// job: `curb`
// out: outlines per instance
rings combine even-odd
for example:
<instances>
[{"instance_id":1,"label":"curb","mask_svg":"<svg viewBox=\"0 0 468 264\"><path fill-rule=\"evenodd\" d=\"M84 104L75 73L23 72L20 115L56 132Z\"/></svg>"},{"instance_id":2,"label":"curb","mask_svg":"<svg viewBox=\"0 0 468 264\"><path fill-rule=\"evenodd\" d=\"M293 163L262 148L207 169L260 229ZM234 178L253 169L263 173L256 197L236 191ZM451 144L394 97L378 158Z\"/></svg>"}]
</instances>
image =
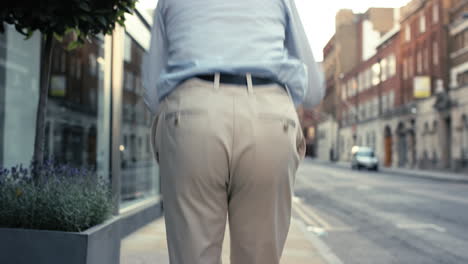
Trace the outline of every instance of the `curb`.
<instances>
[{"instance_id":1,"label":"curb","mask_svg":"<svg viewBox=\"0 0 468 264\"><path fill-rule=\"evenodd\" d=\"M445 177L436 175L426 174L421 174L425 172L417 171L413 172L409 171L402 171L396 170L389 168L381 168L380 171L389 174L402 177L412 177L431 180L436 181L444 182L463 183L468 183L468 177L464 177L461 173L459 176L452 177L448 176ZM343 169L347 169L351 166L342 162L335 163L327 161L322 161L308 158L306 160L314 164L321 165Z\"/></svg>"},{"instance_id":2,"label":"curb","mask_svg":"<svg viewBox=\"0 0 468 264\"><path fill-rule=\"evenodd\" d=\"M309 240L320 254L322 258L326 261L327 264L344 264L332 251L321 239L308 231L304 223L301 221L293 218L294 224L296 224L302 231L307 240Z\"/></svg>"},{"instance_id":3,"label":"curb","mask_svg":"<svg viewBox=\"0 0 468 264\"><path fill-rule=\"evenodd\" d=\"M423 175L423 174L409 172L403 171L397 171L390 169L389 169L384 168L380 170L385 173L397 176L406 177L413 177L417 178L430 180L435 181L443 182L464 183L468 183L468 178L464 177L460 175L460 178L438 176L427 174Z\"/></svg>"}]
</instances>

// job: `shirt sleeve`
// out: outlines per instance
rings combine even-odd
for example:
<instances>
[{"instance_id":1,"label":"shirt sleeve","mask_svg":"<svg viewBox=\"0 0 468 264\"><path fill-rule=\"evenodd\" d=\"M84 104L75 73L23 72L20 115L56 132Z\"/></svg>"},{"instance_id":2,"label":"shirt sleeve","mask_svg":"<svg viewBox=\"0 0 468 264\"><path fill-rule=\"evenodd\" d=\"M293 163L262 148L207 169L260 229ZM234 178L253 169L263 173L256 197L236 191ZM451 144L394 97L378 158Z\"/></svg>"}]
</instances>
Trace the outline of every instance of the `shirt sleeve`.
<instances>
[{"instance_id":1,"label":"shirt sleeve","mask_svg":"<svg viewBox=\"0 0 468 264\"><path fill-rule=\"evenodd\" d=\"M158 110L159 102L157 83L160 76L166 68L168 57L167 40L162 9L162 1L158 1L158 4L154 12L153 21L153 26L151 32L151 42L149 52L144 56L143 67L143 85L145 90L144 97L144 101L146 105L153 114L156 114Z\"/></svg>"},{"instance_id":2,"label":"shirt sleeve","mask_svg":"<svg viewBox=\"0 0 468 264\"><path fill-rule=\"evenodd\" d=\"M288 25L286 29L286 39L285 44L288 51L289 55L299 59L307 68L307 87L304 87L304 95L302 104L305 109L310 109L319 104L324 96L324 79L323 74L314 58L313 54L306 35L297 10L294 0L286 0L286 3L289 10L288 19Z\"/></svg>"}]
</instances>

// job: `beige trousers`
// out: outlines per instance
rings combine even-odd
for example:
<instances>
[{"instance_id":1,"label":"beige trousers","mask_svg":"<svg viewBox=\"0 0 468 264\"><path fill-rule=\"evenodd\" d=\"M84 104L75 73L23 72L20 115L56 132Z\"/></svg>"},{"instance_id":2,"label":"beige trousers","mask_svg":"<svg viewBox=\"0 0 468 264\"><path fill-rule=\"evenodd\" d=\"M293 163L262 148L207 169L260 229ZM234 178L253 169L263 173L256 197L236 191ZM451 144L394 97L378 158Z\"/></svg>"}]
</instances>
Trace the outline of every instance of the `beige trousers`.
<instances>
[{"instance_id":1,"label":"beige trousers","mask_svg":"<svg viewBox=\"0 0 468 264\"><path fill-rule=\"evenodd\" d=\"M290 225L291 203L295 173L305 151L305 144L295 108L285 89L278 85L251 86L251 78L247 74L248 86L219 84L219 77L214 83L194 78L183 83L162 102L159 113L153 125L153 149L159 161L170 260L170 264L221 264L221 252L226 222L228 216L231 240L231 264L274 264L279 262Z\"/></svg>"}]
</instances>

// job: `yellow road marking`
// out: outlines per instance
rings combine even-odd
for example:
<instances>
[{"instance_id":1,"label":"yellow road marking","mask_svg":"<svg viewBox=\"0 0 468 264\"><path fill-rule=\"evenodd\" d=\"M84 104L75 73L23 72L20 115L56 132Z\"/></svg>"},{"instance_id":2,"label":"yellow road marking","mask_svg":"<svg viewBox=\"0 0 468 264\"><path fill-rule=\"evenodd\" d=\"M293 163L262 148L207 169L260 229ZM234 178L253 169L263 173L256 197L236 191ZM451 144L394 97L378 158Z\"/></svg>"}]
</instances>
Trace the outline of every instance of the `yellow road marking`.
<instances>
[{"instance_id":1,"label":"yellow road marking","mask_svg":"<svg viewBox=\"0 0 468 264\"><path fill-rule=\"evenodd\" d=\"M304 205L303 206L305 211L310 215L318 222L326 229L331 229L331 225L325 220L316 213L310 206Z\"/></svg>"},{"instance_id":2,"label":"yellow road marking","mask_svg":"<svg viewBox=\"0 0 468 264\"><path fill-rule=\"evenodd\" d=\"M298 204L297 203L295 207L294 205L295 212L304 220L306 225L311 226L309 225L316 226L320 226L320 224L319 223L315 221L304 212L303 209L298 206Z\"/></svg>"},{"instance_id":3,"label":"yellow road marking","mask_svg":"<svg viewBox=\"0 0 468 264\"><path fill-rule=\"evenodd\" d=\"M296 207L295 205L296 210L301 216L302 217L309 222L317 224L317 225L326 229L332 229L331 225L325 220L316 213L311 207L306 205L302 203L300 199L296 199L294 200Z\"/></svg>"}]
</instances>

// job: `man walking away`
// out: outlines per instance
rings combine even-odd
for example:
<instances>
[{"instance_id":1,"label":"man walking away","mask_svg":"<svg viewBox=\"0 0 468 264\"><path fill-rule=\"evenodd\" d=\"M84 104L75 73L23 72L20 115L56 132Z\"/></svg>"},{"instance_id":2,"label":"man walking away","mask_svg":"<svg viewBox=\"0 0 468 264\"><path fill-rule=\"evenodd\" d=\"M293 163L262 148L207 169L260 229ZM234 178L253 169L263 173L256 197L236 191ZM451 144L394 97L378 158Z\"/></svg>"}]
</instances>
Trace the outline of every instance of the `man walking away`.
<instances>
[{"instance_id":1,"label":"man walking away","mask_svg":"<svg viewBox=\"0 0 468 264\"><path fill-rule=\"evenodd\" d=\"M290 224L294 177L299 164L305 153L305 144L295 107L299 105L310 108L319 103L323 96L322 76L317 67L293 0L159 0L154 17L151 48L144 65L145 102L155 115L152 130L153 149L160 166L170 264L221 264L221 248L228 217L231 237L231 264L278 264L280 259Z\"/></svg>"}]
</instances>

